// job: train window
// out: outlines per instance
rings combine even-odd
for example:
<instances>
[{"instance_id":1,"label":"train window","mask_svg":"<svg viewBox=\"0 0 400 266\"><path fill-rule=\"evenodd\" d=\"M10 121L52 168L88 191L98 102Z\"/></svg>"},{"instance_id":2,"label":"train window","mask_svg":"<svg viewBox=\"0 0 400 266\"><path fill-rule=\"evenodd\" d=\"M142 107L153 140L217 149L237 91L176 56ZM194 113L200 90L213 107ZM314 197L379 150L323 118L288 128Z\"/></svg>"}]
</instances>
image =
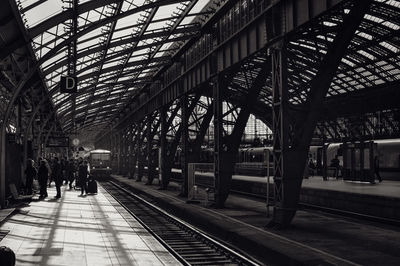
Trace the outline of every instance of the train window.
<instances>
[{"instance_id":1,"label":"train window","mask_svg":"<svg viewBox=\"0 0 400 266\"><path fill-rule=\"evenodd\" d=\"M90 155L92 160L96 161L100 161L101 160L106 161L110 160L110 154L104 153L93 153Z\"/></svg>"}]
</instances>

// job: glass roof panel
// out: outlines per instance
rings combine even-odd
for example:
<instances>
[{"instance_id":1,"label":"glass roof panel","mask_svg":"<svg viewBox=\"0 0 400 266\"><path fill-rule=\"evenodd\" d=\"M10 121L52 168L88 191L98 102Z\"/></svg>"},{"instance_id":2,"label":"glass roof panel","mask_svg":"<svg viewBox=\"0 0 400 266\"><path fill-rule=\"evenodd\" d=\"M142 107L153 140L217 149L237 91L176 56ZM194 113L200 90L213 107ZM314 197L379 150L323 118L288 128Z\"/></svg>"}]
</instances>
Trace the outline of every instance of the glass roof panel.
<instances>
[{"instance_id":1,"label":"glass roof panel","mask_svg":"<svg viewBox=\"0 0 400 266\"><path fill-rule=\"evenodd\" d=\"M25 14L27 17L29 24L31 27L37 24L38 23L43 21L61 12L62 11L63 1L61 0L50 0L52 1L47 1L42 4L39 5L32 9L28 10ZM22 8L26 8L35 3L38 0L27 0L25 1L21 1Z\"/></svg>"}]
</instances>

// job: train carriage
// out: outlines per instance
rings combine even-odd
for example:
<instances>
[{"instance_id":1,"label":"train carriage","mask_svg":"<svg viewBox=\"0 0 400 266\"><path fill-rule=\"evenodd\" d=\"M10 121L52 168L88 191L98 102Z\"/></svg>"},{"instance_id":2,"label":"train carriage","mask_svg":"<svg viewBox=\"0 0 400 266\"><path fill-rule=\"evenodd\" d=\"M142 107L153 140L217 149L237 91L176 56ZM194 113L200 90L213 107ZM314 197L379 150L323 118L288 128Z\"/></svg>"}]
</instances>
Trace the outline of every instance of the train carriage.
<instances>
[{"instance_id":1,"label":"train carriage","mask_svg":"<svg viewBox=\"0 0 400 266\"><path fill-rule=\"evenodd\" d=\"M111 174L112 169L111 168L111 152L108 150L107 150L98 149L90 151L89 157L90 173L90 174L97 179L103 179L109 177Z\"/></svg>"}]
</instances>

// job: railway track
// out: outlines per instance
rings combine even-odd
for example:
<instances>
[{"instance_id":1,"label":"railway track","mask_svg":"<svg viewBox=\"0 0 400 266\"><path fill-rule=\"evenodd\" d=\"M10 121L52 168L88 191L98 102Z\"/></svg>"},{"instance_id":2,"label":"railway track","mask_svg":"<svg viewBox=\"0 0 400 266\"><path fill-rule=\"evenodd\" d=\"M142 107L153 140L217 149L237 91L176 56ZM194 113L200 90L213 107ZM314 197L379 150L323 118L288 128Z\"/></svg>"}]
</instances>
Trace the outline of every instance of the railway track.
<instances>
[{"instance_id":1,"label":"railway track","mask_svg":"<svg viewBox=\"0 0 400 266\"><path fill-rule=\"evenodd\" d=\"M102 187L109 193L157 239L159 240L162 245L184 265L260 265L262 264L241 254L222 243L210 237L204 233L183 221L171 215L149 202L131 192L127 189L114 182L110 181L101 183Z\"/></svg>"},{"instance_id":2,"label":"railway track","mask_svg":"<svg viewBox=\"0 0 400 266\"><path fill-rule=\"evenodd\" d=\"M318 211L324 213L336 215L344 217L357 219L361 221L365 221L378 223L388 225L400 227L400 220L398 220L376 216L355 212L332 208L311 204L299 202L298 205L299 208L306 211ZM262 194L258 194L241 191L237 189L233 189L231 188L230 192L239 195L244 196L251 199L257 199L262 200L266 202L266 196ZM170 180L179 183L181 182L181 178L174 177ZM202 186L202 181L196 185ZM273 202L273 198L270 197L270 202ZM203 185L207 188L207 183Z\"/></svg>"}]
</instances>

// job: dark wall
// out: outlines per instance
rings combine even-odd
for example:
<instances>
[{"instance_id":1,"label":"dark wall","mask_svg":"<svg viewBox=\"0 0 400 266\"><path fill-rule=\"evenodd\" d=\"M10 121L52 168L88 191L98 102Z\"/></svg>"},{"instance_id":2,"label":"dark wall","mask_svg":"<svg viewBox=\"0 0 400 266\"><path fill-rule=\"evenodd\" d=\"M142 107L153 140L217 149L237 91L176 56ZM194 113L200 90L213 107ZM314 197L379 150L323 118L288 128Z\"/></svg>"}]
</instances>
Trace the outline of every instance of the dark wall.
<instances>
[{"instance_id":1,"label":"dark wall","mask_svg":"<svg viewBox=\"0 0 400 266\"><path fill-rule=\"evenodd\" d=\"M22 154L22 145L15 143L15 139L11 136L7 136L6 147L6 167L5 171L6 175L6 194L9 195L9 184L13 182L16 186L16 187L18 191L21 185L21 176Z\"/></svg>"}]
</instances>

